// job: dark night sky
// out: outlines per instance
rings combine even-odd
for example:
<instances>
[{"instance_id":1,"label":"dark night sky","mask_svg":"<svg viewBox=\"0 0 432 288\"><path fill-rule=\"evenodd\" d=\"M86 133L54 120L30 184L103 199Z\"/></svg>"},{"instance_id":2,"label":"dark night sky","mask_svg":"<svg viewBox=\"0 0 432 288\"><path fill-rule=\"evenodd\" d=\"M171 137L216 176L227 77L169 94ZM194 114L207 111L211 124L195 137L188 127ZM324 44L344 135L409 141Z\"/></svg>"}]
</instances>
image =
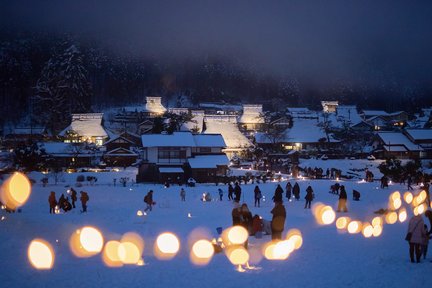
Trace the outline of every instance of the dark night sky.
<instances>
[{"instance_id":1,"label":"dark night sky","mask_svg":"<svg viewBox=\"0 0 432 288\"><path fill-rule=\"evenodd\" d=\"M1 0L0 26L10 26L20 29L40 31L71 32L100 40L123 53L133 52L138 55L182 58L200 55L215 55L233 57L238 61L254 65L263 71L280 74L285 73L305 76L324 81L331 79L346 79L364 81L364 71L385 70L407 80L432 81L432 1L362 0L309 1L305 0L291 1L236 1L164 0L146 1L78 0L71 1L49 0L15 0L5 1ZM366 73L367 77L374 78L373 73Z\"/></svg>"}]
</instances>

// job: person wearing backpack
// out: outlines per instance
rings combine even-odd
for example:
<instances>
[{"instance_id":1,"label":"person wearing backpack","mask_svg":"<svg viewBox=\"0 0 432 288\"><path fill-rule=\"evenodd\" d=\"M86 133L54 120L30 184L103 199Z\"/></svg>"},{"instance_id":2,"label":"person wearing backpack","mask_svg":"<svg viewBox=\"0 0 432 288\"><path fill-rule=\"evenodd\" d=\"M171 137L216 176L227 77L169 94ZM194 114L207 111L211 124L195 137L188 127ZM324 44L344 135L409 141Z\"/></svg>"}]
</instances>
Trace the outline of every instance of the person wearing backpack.
<instances>
[{"instance_id":1,"label":"person wearing backpack","mask_svg":"<svg viewBox=\"0 0 432 288\"><path fill-rule=\"evenodd\" d=\"M146 195L144 198L144 202L148 205L147 206L144 210L145 212L149 210L152 211L152 206L156 203L153 200L153 190L150 190Z\"/></svg>"}]
</instances>

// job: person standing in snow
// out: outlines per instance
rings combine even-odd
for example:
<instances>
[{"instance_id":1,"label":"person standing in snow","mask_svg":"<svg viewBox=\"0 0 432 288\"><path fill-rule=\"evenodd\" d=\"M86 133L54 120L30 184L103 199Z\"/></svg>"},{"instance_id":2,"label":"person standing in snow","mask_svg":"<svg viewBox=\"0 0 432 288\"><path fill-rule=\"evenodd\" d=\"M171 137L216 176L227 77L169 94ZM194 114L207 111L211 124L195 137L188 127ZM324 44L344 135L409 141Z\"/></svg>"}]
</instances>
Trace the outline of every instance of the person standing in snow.
<instances>
[{"instance_id":1,"label":"person standing in snow","mask_svg":"<svg viewBox=\"0 0 432 288\"><path fill-rule=\"evenodd\" d=\"M152 206L156 203L153 200L153 190L150 190L146 195L144 198L144 202L145 202L147 206L146 207L144 210L145 212L149 210L150 211L152 211Z\"/></svg>"},{"instance_id":2,"label":"person standing in snow","mask_svg":"<svg viewBox=\"0 0 432 288\"><path fill-rule=\"evenodd\" d=\"M260 207L260 199L262 198L262 194L260 189L257 184L256 187L254 189L254 193L255 207Z\"/></svg>"},{"instance_id":3,"label":"person standing in snow","mask_svg":"<svg viewBox=\"0 0 432 288\"><path fill-rule=\"evenodd\" d=\"M223 195L223 190L220 188L218 188L219 197L220 201L222 201Z\"/></svg>"},{"instance_id":4,"label":"person standing in snow","mask_svg":"<svg viewBox=\"0 0 432 288\"><path fill-rule=\"evenodd\" d=\"M283 200L283 190L279 183L275 190L274 195L272 199L275 203L277 202L281 202L282 204Z\"/></svg>"},{"instance_id":5,"label":"person standing in snow","mask_svg":"<svg viewBox=\"0 0 432 288\"><path fill-rule=\"evenodd\" d=\"M234 191L235 197L234 201L238 203L240 202L242 189L241 188L238 182L235 183Z\"/></svg>"},{"instance_id":6,"label":"person standing in snow","mask_svg":"<svg viewBox=\"0 0 432 288\"><path fill-rule=\"evenodd\" d=\"M87 202L89 201L89 197L87 192L81 191L80 190L81 197L80 195L80 199L82 206L82 213L87 212Z\"/></svg>"},{"instance_id":7,"label":"person standing in snow","mask_svg":"<svg viewBox=\"0 0 432 288\"><path fill-rule=\"evenodd\" d=\"M413 190L412 185L411 187L412 182L412 178L411 175L408 175L407 180L407 189L409 190Z\"/></svg>"},{"instance_id":8,"label":"person standing in snow","mask_svg":"<svg viewBox=\"0 0 432 288\"><path fill-rule=\"evenodd\" d=\"M286 195L285 195L288 201L290 201L292 192L292 186L290 182L288 180L286 187Z\"/></svg>"},{"instance_id":9,"label":"person standing in snow","mask_svg":"<svg viewBox=\"0 0 432 288\"><path fill-rule=\"evenodd\" d=\"M427 237L427 232L424 227L424 222L420 213L417 215L412 217L409 222L408 229L407 233L411 233L411 237L407 240L409 243L409 253L411 262L414 264L415 260L420 263L422 251L421 250L421 246L424 242L424 237ZM415 252L415 258L413 257Z\"/></svg>"},{"instance_id":10,"label":"person standing in snow","mask_svg":"<svg viewBox=\"0 0 432 288\"><path fill-rule=\"evenodd\" d=\"M231 183L229 183L228 186L228 198L229 202L231 200L233 200L233 195L234 189Z\"/></svg>"},{"instance_id":11,"label":"person standing in snow","mask_svg":"<svg viewBox=\"0 0 432 288\"><path fill-rule=\"evenodd\" d=\"M284 229L284 227L286 216L286 211L284 205L280 202L275 202L275 205L271 212L273 216L272 217L271 227L272 233L272 240L281 239L282 239L282 233Z\"/></svg>"},{"instance_id":12,"label":"person standing in snow","mask_svg":"<svg viewBox=\"0 0 432 288\"><path fill-rule=\"evenodd\" d=\"M55 197L55 192L53 191L51 191L48 200L50 208L50 214L55 214L55 208L57 204L56 195Z\"/></svg>"},{"instance_id":13,"label":"person standing in snow","mask_svg":"<svg viewBox=\"0 0 432 288\"><path fill-rule=\"evenodd\" d=\"M425 232L426 230L426 234L423 235L423 241L421 249L422 255L424 260L425 259L426 259L428 247L429 239L430 239L428 233L427 234L428 228L427 230L427 226L425 223L424 228Z\"/></svg>"},{"instance_id":14,"label":"person standing in snow","mask_svg":"<svg viewBox=\"0 0 432 288\"><path fill-rule=\"evenodd\" d=\"M70 189L71 193L72 207L75 208L76 208L75 203L77 200L77 194L76 190L75 190L72 188Z\"/></svg>"},{"instance_id":15,"label":"person standing in snow","mask_svg":"<svg viewBox=\"0 0 432 288\"><path fill-rule=\"evenodd\" d=\"M293 187L293 194L296 200L298 201L300 198L300 188L298 183L297 184L297 181Z\"/></svg>"},{"instance_id":16,"label":"person standing in snow","mask_svg":"<svg viewBox=\"0 0 432 288\"><path fill-rule=\"evenodd\" d=\"M180 193L181 201L185 202L183 201L185 201L186 192L183 187L182 189L181 187Z\"/></svg>"},{"instance_id":17,"label":"person standing in snow","mask_svg":"<svg viewBox=\"0 0 432 288\"><path fill-rule=\"evenodd\" d=\"M306 194L305 199L306 201L304 209L309 208L310 210L311 206L311 203L314 198L313 190L311 186L309 185L306 190Z\"/></svg>"},{"instance_id":18,"label":"person standing in snow","mask_svg":"<svg viewBox=\"0 0 432 288\"><path fill-rule=\"evenodd\" d=\"M347 194L344 185L341 185L340 187L340 191L338 205L337 212L348 212L347 207Z\"/></svg>"}]
</instances>

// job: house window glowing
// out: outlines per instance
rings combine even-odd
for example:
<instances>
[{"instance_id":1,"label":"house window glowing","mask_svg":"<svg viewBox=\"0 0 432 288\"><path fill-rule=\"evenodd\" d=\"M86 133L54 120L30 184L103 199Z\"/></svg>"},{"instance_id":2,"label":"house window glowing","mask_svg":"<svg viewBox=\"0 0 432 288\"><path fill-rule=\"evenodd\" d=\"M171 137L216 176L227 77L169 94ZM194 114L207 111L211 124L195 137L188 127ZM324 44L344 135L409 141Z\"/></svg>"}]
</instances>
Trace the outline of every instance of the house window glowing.
<instances>
[{"instance_id":1,"label":"house window glowing","mask_svg":"<svg viewBox=\"0 0 432 288\"><path fill-rule=\"evenodd\" d=\"M103 144L103 139L101 138L96 138L95 141L96 146L102 146Z\"/></svg>"}]
</instances>

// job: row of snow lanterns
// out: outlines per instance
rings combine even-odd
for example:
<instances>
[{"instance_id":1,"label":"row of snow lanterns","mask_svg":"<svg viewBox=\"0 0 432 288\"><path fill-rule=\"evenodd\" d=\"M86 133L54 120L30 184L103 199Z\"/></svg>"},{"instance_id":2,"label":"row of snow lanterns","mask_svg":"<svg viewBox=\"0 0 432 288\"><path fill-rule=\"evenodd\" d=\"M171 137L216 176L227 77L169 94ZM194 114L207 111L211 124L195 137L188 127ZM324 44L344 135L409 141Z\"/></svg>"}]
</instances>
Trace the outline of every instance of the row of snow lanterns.
<instances>
[{"instance_id":1,"label":"row of snow lanterns","mask_svg":"<svg viewBox=\"0 0 432 288\"><path fill-rule=\"evenodd\" d=\"M401 224L406 221L408 215L405 207L402 207L403 202L400 192L396 191L389 196L388 206L390 211L384 217L378 216L374 217L370 223L357 220L353 220L348 217L340 217L336 219L336 215L332 207L319 203L315 204L313 208L313 213L318 224L323 225L329 225L336 221L336 228L340 231L346 231L351 234L357 234L361 232L365 238L376 237L380 236L382 234L384 219L386 224L395 224L398 220ZM422 191L415 197L411 192L407 191L403 196L405 203L412 206L414 215L418 215L424 213L428 207L425 202L427 197L426 191Z\"/></svg>"},{"instance_id":2,"label":"row of snow lanterns","mask_svg":"<svg viewBox=\"0 0 432 288\"><path fill-rule=\"evenodd\" d=\"M145 243L142 237L138 233L130 232L123 235L120 240L110 240L105 243L103 234L96 227L86 226L73 232L70 238L69 246L73 254L79 258L91 257L101 253L104 264L109 267L121 267L125 265L144 265L143 254ZM224 251L231 264L238 266L238 270L242 271L241 265L248 265L251 258L257 263L262 258L257 251L249 252L244 245L248 238L248 231L241 226L234 226L224 230L219 240L210 241L207 233L199 229L194 230L189 238L190 261L196 265L207 265L211 260L217 247ZM262 251L264 258L271 260L285 260L296 249L300 248L303 240L299 230L290 230L284 240L265 244ZM34 239L28 246L28 258L33 268L44 270L53 268L56 253L50 243L43 239ZM180 242L177 236L170 232L164 232L158 236L154 244L154 256L160 260L169 260L175 257L180 249Z\"/></svg>"}]
</instances>

